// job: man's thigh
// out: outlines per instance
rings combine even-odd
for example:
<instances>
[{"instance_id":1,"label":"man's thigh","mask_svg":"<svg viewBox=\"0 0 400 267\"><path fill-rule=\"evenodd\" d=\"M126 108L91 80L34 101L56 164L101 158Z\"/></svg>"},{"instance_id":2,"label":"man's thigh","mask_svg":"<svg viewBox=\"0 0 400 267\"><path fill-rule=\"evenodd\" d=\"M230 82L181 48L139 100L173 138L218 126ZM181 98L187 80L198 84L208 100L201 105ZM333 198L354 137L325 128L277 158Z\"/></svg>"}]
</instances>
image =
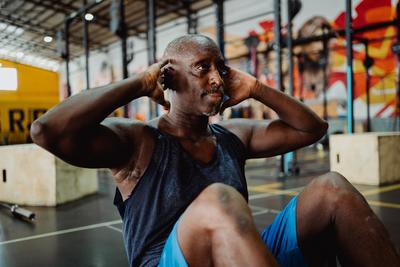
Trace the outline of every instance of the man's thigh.
<instances>
[{"instance_id":1,"label":"man's thigh","mask_svg":"<svg viewBox=\"0 0 400 267\"><path fill-rule=\"evenodd\" d=\"M275 260L262 241L252 219L251 212L244 198L235 189L225 185L217 184L213 184L206 188L189 206L178 221L168 240L161 258L160 266L200 266L205 267L214 265L219 266L277 266ZM162 265L164 262L169 264Z\"/></svg>"},{"instance_id":2,"label":"man's thigh","mask_svg":"<svg viewBox=\"0 0 400 267\"><path fill-rule=\"evenodd\" d=\"M288 204L277 216L271 225L270 225L261 233L261 237L265 245L267 246L278 261L280 266L287 267L300 267L307 266L298 244L296 226L296 218L297 197L294 197ZM193 232L190 228L195 227L196 223L202 223L198 221L193 221L190 217L186 217L182 226L181 219L177 221L167 240L160 260L159 267L187 267L188 264L184 256L178 240L178 227L184 236ZM195 231L197 236L190 239L196 243L195 247L200 247L200 249L196 252L201 253L201 248L210 247L210 240L207 240L205 232L204 235ZM211 259L210 254L204 258L204 266L208 266L211 262L205 259ZM189 244L189 246L193 246L193 244ZM189 229L184 229L188 227Z\"/></svg>"}]
</instances>

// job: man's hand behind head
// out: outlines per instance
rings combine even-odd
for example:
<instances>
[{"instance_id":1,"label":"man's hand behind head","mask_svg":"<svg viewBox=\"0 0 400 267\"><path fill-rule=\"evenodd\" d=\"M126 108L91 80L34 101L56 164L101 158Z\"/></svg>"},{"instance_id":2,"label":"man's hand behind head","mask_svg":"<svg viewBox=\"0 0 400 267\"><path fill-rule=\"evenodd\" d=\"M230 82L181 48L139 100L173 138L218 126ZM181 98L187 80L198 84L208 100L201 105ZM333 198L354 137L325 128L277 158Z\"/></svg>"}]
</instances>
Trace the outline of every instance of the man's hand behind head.
<instances>
[{"instance_id":1,"label":"man's hand behind head","mask_svg":"<svg viewBox=\"0 0 400 267\"><path fill-rule=\"evenodd\" d=\"M257 79L253 76L249 74L234 68L229 68L229 72L226 76L224 80L225 84L225 94L230 97L222 105L220 112L221 113L227 108L235 105L247 99L252 97L252 93L255 89L257 84Z\"/></svg>"},{"instance_id":2,"label":"man's hand behind head","mask_svg":"<svg viewBox=\"0 0 400 267\"><path fill-rule=\"evenodd\" d=\"M142 84L143 96L147 96L159 104L163 106L167 109L169 109L170 105L169 101L165 100L165 98L162 83L161 85L162 80L161 76L163 67L164 67L170 62L166 59L147 67L149 68L142 73Z\"/></svg>"}]
</instances>

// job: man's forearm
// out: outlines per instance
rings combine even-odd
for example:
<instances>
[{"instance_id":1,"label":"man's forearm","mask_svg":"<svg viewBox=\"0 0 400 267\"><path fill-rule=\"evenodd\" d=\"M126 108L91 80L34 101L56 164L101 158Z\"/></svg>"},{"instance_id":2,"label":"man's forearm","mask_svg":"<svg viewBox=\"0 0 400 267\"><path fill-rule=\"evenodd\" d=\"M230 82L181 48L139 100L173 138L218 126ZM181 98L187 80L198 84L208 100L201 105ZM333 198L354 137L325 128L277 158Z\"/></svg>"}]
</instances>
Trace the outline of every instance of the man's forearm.
<instances>
[{"instance_id":1,"label":"man's forearm","mask_svg":"<svg viewBox=\"0 0 400 267\"><path fill-rule=\"evenodd\" d=\"M128 103L132 100L143 96L142 87L141 74L134 77L115 83L101 87L88 90L80 93L71 97L54 107L36 121L32 126L32 136L37 131L43 132L47 128L51 128L52 134L73 134L100 122L105 118L113 111L119 107Z\"/></svg>"},{"instance_id":2,"label":"man's forearm","mask_svg":"<svg viewBox=\"0 0 400 267\"><path fill-rule=\"evenodd\" d=\"M327 123L323 120L315 113L309 108L298 100L283 93L278 90L273 89L262 83L258 82L256 87L251 91L251 97L261 102L275 111L281 120L292 127L298 130L310 133L314 133L317 129L318 130L326 131Z\"/></svg>"}]
</instances>

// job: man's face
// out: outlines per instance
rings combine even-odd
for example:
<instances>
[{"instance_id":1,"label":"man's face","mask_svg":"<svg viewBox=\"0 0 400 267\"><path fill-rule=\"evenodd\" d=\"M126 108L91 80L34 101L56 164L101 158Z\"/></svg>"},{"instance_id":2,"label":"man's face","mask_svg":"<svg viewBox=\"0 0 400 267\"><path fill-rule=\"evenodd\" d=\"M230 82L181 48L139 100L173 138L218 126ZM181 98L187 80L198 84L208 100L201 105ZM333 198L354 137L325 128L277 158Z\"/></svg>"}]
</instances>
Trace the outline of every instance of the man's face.
<instances>
[{"instance_id":1,"label":"man's face","mask_svg":"<svg viewBox=\"0 0 400 267\"><path fill-rule=\"evenodd\" d=\"M212 116L219 112L223 100L224 92L224 79L230 69L226 66L219 50L214 43L209 42L204 44L192 43L187 44L187 48L181 56L177 55L173 61L174 76L173 81L176 98L172 100L172 105L177 105L186 112L190 112L194 115L201 115Z\"/></svg>"}]
</instances>

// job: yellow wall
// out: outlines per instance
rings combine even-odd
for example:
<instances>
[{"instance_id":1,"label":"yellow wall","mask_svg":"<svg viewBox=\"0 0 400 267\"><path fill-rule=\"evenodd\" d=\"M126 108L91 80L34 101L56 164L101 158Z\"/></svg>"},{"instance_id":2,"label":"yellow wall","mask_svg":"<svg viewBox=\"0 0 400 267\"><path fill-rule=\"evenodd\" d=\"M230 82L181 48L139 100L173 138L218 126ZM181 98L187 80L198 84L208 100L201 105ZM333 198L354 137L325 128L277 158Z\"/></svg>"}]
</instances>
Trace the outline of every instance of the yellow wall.
<instances>
[{"instance_id":1,"label":"yellow wall","mask_svg":"<svg viewBox=\"0 0 400 267\"><path fill-rule=\"evenodd\" d=\"M59 82L58 73L34 67L8 61L0 59L1 67L9 67L17 69L18 81L18 87L16 91L4 91L0 90L0 144L25 143L29 141L29 129L31 122L47 110L59 102Z\"/></svg>"}]
</instances>

